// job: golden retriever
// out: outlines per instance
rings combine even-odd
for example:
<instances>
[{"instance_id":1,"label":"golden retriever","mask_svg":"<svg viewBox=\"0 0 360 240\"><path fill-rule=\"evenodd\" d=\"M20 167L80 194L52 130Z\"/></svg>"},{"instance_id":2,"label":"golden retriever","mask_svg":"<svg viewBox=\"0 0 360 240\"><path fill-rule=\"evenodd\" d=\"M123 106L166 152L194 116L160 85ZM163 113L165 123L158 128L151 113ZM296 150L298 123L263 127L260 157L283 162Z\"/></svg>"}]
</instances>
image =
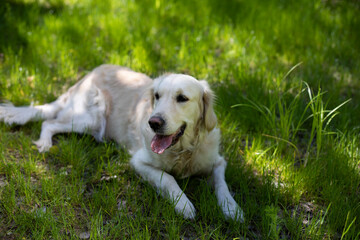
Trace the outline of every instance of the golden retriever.
<instances>
[{"instance_id":1,"label":"golden retriever","mask_svg":"<svg viewBox=\"0 0 360 240\"><path fill-rule=\"evenodd\" d=\"M174 177L182 178L194 175L209 175L220 207L226 218L243 222L243 212L231 195L227 186L224 175L227 162L219 154L220 131L216 127L217 119L213 109L213 103L214 95L206 81L199 81L189 75L177 74L167 74L153 80L141 73L135 72L127 68L111 65L102 65L96 68L52 103L38 106L20 107L15 107L9 104L0 106L0 120L10 124L24 124L29 121L44 119L39 140L34 142L40 152L48 151L52 145L52 136L57 133L70 132L89 133L99 141L106 139L112 139L127 148L132 156L130 164L139 175L158 189L161 194L169 199L174 203L176 212L182 214L185 218L194 219L196 214L194 207L177 183Z\"/></svg>"}]
</instances>

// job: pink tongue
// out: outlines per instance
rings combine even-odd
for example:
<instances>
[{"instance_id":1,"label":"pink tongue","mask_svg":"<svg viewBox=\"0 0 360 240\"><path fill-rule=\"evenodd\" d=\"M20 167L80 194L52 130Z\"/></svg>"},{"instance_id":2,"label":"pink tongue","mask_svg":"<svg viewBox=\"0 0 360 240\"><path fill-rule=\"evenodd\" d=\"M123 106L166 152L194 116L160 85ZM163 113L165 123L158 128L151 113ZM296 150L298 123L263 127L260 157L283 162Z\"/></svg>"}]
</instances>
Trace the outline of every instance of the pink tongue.
<instances>
[{"instance_id":1,"label":"pink tongue","mask_svg":"<svg viewBox=\"0 0 360 240\"><path fill-rule=\"evenodd\" d=\"M154 153L161 154L171 145L172 141L173 135L164 136L162 135L158 135L156 134L153 138L151 142L151 148Z\"/></svg>"}]
</instances>

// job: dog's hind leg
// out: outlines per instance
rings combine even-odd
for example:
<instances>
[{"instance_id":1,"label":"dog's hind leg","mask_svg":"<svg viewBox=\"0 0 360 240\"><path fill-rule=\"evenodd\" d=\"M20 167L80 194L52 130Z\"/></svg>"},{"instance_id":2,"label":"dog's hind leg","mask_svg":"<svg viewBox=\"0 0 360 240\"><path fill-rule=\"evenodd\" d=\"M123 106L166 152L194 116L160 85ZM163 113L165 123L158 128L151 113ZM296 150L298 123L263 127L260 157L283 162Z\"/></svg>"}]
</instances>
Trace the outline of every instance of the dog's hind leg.
<instances>
[{"instance_id":1,"label":"dog's hind leg","mask_svg":"<svg viewBox=\"0 0 360 240\"><path fill-rule=\"evenodd\" d=\"M100 89L93 87L88 91L77 95L67 102L66 106L62 110L58 112L56 118L44 121L43 123L39 140L38 140L33 143L37 145L39 152L45 152L49 150L52 145L52 136L58 133L74 132L81 133L88 133L94 136L99 142L104 138L106 125L106 105L104 96Z\"/></svg>"},{"instance_id":2,"label":"dog's hind leg","mask_svg":"<svg viewBox=\"0 0 360 240\"><path fill-rule=\"evenodd\" d=\"M52 136L58 133L76 132L79 133L89 133L95 137L99 141L103 140L106 123L105 115L102 117L96 119L89 115L90 114L85 113L80 115L76 114L72 115L71 118L65 119L56 119L44 121L42 124L41 132L39 140L35 141L34 142L40 152L45 152L49 150L52 145Z\"/></svg>"},{"instance_id":3,"label":"dog's hind leg","mask_svg":"<svg viewBox=\"0 0 360 240\"><path fill-rule=\"evenodd\" d=\"M63 122L56 119L52 120L48 120L43 122L40 136L39 140L35 141L34 140L34 144L38 147L39 152L45 152L49 150L52 145L52 136L58 133L75 132L79 133L83 133L92 128L91 123L90 121L86 121L86 118L83 118L83 120L80 116L79 118L75 118L70 120L66 122Z\"/></svg>"},{"instance_id":4,"label":"dog's hind leg","mask_svg":"<svg viewBox=\"0 0 360 240\"><path fill-rule=\"evenodd\" d=\"M0 104L0 121L4 121L7 124L17 124L22 125L30 121L33 121L45 119L51 119L55 118L57 114L63 107L62 99L63 97L62 95L59 99L49 104L40 105L36 106L30 106L16 107L11 104Z\"/></svg>"}]
</instances>

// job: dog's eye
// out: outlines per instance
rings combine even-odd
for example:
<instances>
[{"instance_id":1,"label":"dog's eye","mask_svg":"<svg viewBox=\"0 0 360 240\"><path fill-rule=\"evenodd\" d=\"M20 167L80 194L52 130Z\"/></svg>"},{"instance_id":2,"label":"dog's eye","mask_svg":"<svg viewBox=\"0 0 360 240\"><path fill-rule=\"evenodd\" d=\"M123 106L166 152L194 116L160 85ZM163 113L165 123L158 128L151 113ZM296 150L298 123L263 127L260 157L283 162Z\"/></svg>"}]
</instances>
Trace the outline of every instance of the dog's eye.
<instances>
[{"instance_id":1,"label":"dog's eye","mask_svg":"<svg viewBox=\"0 0 360 240\"><path fill-rule=\"evenodd\" d=\"M156 94L154 95L156 100L158 100L160 97L158 93L154 93Z\"/></svg>"},{"instance_id":2,"label":"dog's eye","mask_svg":"<svg viewBox=\"0 0 360 240\"><path fill-rule=\"evenodd\" d=\"M187 97L181 94L179 95L178 95L176 99L178 103L179 102L185 102L189 100Z\"/></svg>"}]
</instances>

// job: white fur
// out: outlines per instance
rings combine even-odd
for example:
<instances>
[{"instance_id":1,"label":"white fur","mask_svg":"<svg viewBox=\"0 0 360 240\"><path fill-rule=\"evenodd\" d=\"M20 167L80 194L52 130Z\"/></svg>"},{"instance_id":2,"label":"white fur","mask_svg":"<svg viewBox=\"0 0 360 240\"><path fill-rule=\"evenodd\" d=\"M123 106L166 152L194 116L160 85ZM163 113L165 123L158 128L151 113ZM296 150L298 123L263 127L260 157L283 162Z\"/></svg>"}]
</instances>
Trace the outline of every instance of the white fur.
<instances>
[{"instance_id":1,"label":"white fur","mask_svg":"<svg viewBox=\"0 0 360 240\"><path fill-rule=\"evenodd\" d=\"M9 105L0 105L0 120L10 124L24 124L29 121L34 120L44 119L39 140L34 142L37 146L40 152L48 151L52 145L52 135L63 132L71 132L88 133L92 135L99 141L106 139L113 139L128 149L132 156L130 163L137 173L144 179L156 187L160 194L169 199L174 203L176 211L186 218L193 219L196 214L195 208L177 183L174 177L182 178L194 175L210 175L212 184L219 204L226 218L243 221L243 213L231 195L225 181L225 175L226 162L219 154L220 131L216 127L216 117L212 107L214 96L206 81L199 81L189 75L175 74L169 74L161 76L153 81L145 75L126 68L112 65L102 65L91 72L52 103L39 106L23 107L16 107ZM151 141L155 134L149 126L148 121L150 116L161 115L167 123L163 134L170 135L176 132L185 123L186 127L184 134L177 143L169 148L162 154L156 154L150 149ZM176 101L179 94L186 96L189 100L185 102ZM158 94L159 99L154 99L154 94Z\"/></svg>"}]
</instances>

